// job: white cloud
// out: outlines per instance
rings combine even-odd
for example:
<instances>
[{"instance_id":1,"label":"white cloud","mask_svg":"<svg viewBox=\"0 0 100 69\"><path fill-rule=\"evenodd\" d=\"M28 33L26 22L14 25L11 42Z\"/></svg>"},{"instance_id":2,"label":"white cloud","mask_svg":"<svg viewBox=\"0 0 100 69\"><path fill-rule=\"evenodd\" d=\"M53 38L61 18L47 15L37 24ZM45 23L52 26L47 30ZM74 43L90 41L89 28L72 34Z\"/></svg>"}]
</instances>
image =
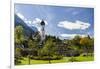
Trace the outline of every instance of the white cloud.
<instances>
[{"instance_id":1,"label":"white cloud","mask_svg":"<svg viewBox=\"0 0 100 69\"><path fill-rule=\"evenodd\" d=\"M42 20L43 19L36 18L32 21L33 20L29 20L25 18L25 16L18 12L19 13L16 13L18 17L20 17L25 23L30 24L39 24ZM44 21L47 26L48 24L46 20L45 19Z\"/></svg>"},{"instance_id":2,"label":"white cloud","mask_svg":"<svg viewBox=\"0 0 100 69\"><path fill-rule=\"evenodd\" d=\"M16 13L18 17L20 17L22 20L26 20L26 18L20 13Z\"/></svg>"},{"instance_id":3,"label":"white cloud","mask_svg":"<svg viewBox=\"0 0 100 69\"><path fill-rule=\"evenodd\" d=\"M41 21L41 19L37 18L35 18L32 23L35 24L39 24Z\"/></svg>"},{"instance_id":4,"label":"white cloud","mask_svg":"<svg viewBox=\"0 0 100 69\"><path fill-rule=\"evenodd\" d=\"M32 21L27 19L24 15L18 12L16 13L18 17L19 17L29 26L31 26L32 22Z\"/></svg>"},{"instance_id":5,"label":"white cloud","mask_svg":"<svg viewBox=\"0 0 100 69\"><path fill-rule=\"evenodd\" d=\"M39 32L41 30L40 21L41 23L42 19L36 18L32 21L32 26L35 26L38 30ZM47 21L45 20L44 19L45 25L48 25Z\"/></svg>"},{"instance_id":6,"label":"white cloud","mask_svg":"<svg viewBox=\"0 0 100 69\"><path fill-rule=\"evenodd\" d=\"M40 24L40 23L42 20L43 19L35 18L32 23L35 24ZM44 21L47 26L48 24L46 20L45 19Z\"/></svg>"},{"instance_id":7,"label":"white cloud","mask_svg":"<svg viewBox=\"0 0 100 69\"><path fill-rule=\"evenodd\" d=\"M26 20L24 21L27 25L31 26L32 22L31 20Z\"/></svg>"},{"instance_id":8,"label":"white cloud","mask_svg":"<svg viewBox=\"0 0 100 69\"><path fill-rule=\"evenodd\" d=\"M26 19L25 16L20 13L16 13L18 17L19 17L29 26L35 26L38 30L39 32L41 28L40 26L40 22L42 21L42 19L36 18L32 20L34 21ZM48 25L47 21L45 20L44 19L45 25Z\"/></svg>"},{"instance_id":9,"label":"white cloud","mask_svg":"<svg viewBox=\"0 0 100 69\"><path fill-rule=\"evenodd\" d=\"M78 29L84 30L90 27L90 25L91 24L87 23L77 20L76 22L64 21L62 21L58 23L58 27L60 27L71 30Z\"/></svg>"},{"instance_id":10,"label":"white cloud","mask_svg":"<svg viewBox=\"0 0 100 69\"><path fill-rule=\"evenodd\" d=\"M62 34L59 36L63 38L67 38L71 39L78 35L78 36L83 37L87 36L84 34Z\"/></svg>"}]
</instances>

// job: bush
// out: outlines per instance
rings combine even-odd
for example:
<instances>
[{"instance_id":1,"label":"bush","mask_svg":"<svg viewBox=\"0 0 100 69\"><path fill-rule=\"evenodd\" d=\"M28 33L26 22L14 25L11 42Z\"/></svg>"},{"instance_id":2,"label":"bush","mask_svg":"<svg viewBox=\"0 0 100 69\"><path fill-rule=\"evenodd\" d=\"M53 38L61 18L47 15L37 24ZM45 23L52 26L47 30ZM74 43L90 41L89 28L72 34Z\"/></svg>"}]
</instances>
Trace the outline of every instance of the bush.
<instances>
[{"instance_id":1,"label":"bush","mask_svg":"<svg viewBox=\"0 0 100 69\"><path fill-rule=\"evenodd\" d=\"M67 57L71 57L73 55L75 57L80 56L80 52L78 51L74 51L73 53L70 51L69 50L66 54ZM71 53L72 53L72 54L71 55Z\"/></svg>"},{"instance_id":2,"label":"bush","mask_svg":"<svg viewBox=\"0 0 100 69\"><path fill-rule=\"evenodd\" d=\"M68 61L72 62L79 61L77 60L73 57L68 60Z\"/></svg>"},{"instance_id":3,"label":"bush","mask_svg":"<svg viewBox=\"0 0 100 69\"><path fill-rule=\"evenodd\" d=\"M79 56L85 56L83 57L87 56L87 53L83 53Z\"/></svg>"},{"instance_id":4,"label":"bush","mask_svg":"<svg viewBox=\"0 0 100 69\"><path fill-rule=\"evenodd\" d=\"M15 59L15 65L17 65L21 64L21 61L20 61L22 58L18 56L16 56Z\"/></svg>"},{"instance_id":5,"label":"bush","mask_svg":"<svg viewBox=\"0 0 100 69\"><path fill-rule=\"evenodd\" d=\"M49 56L51 57L47 56L36 56L34 57L35 56L31 57L31 59L38 60L58 60L62 59L62 56Z\"/></svg>"}]
</instances>

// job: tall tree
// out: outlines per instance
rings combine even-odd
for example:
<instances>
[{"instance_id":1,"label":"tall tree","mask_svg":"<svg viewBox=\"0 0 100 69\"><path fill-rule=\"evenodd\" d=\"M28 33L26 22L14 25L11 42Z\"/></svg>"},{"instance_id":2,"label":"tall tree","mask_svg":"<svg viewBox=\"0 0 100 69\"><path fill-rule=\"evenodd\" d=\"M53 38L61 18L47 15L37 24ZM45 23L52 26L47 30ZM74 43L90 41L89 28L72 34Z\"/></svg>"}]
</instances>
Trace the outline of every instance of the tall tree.
<instances>
[{"instance_id":1,"label":"tall tree","mask_svg":"<svg viewBox=\"0 0 100 69\"><path fill-rule=\"evenodd\" d=\"M50 61L52 56L54 56L55 52L55 42L52 41L54 41L53 38L51 38L51 37L47 39L45 44L42 50L41 51L42 56L48 56L49 63L51 63L51 61Z\"/></svg>"},{"instance_id":2,"label":"tall tree","mask_svg":"<svg viewBox=\"0 0 100 69\"><path fill-rule=\"evenodd\" d=\"M23 27L19 25L20 26L16 26L14 35L15 35L14 39L15 37L15 43L17 44L21 44L24 40L24 35L23 31L24 31Z\"/></svg>"},{"instance_id":3,"label":"tall tree","mask_svg":"<svg viewBox=\"0 0 100 69\"><path fill-rule=\"evenodd\" d=\"M83 47L84 49L84 53L85 51L87 54L87 56L90 48L91 47L93 46L93 40L89 39L91 38L85 37L83 38L81 38L80 43Z\"/></svg>"},{"instance_id":4,"label":"tall tree","mask_svg":"<svg viewBox=\"0 0 100 69\"><path fill-rule=\"evenodd\" d=\"M15 45L15 63L18 64L20 56L21 56L21 52L23 50L19 47L21 47L24 40L23 27L21 26L16 26L14 33Z\"/></svg>"}]
</instances>

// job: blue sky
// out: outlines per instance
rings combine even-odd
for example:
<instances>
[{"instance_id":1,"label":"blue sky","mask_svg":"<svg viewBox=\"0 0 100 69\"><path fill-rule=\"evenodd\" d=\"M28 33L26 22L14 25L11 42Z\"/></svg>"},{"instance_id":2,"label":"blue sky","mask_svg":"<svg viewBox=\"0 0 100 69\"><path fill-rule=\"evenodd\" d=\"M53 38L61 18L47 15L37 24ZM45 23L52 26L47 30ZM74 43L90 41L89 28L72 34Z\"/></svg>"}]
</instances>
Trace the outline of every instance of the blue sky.
<instances>
[{"instance_id":1,"label":"blue sky","mask_svg":"<svg viewBox=\"0 0 100 69\"><path fill-rule=\"evenodd\" d=\"M56 6L40 5L24 4L15 4L15 13L24 21L25 21L26 24L30 26L35 26L39 29L37 30L40 30L40 26L39 24L43 18L43 20L44 20L46 24L45 28L46 34L50 35L57 36L63 39L66 38L64 39L68 38L72 38L76 35L85 36L87 34L92 35L90 36L94 36L94 9L92 8L87 8L77 7L73 7L65 6L67 7L61 6Z\"/></svg>"}]
</instances>

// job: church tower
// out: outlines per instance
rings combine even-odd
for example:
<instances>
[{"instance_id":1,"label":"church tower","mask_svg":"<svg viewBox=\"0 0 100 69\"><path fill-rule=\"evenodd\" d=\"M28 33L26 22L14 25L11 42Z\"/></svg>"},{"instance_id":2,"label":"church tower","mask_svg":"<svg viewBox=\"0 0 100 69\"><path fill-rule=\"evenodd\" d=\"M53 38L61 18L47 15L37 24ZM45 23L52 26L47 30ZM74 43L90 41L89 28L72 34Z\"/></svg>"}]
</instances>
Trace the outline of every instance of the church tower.
<instances>
[{"instance_id":1,"label":"church tower","mask_svg":"<svg viewBox=\"0 0 100 69\"><path fill-rule=\"evenodd\" d=\"M45 23L43 19L40 24L41 26L41 31L40 29L41 37L41 43L43 44L44 43L45 35Z\"/></svg>"}]
</instances>

